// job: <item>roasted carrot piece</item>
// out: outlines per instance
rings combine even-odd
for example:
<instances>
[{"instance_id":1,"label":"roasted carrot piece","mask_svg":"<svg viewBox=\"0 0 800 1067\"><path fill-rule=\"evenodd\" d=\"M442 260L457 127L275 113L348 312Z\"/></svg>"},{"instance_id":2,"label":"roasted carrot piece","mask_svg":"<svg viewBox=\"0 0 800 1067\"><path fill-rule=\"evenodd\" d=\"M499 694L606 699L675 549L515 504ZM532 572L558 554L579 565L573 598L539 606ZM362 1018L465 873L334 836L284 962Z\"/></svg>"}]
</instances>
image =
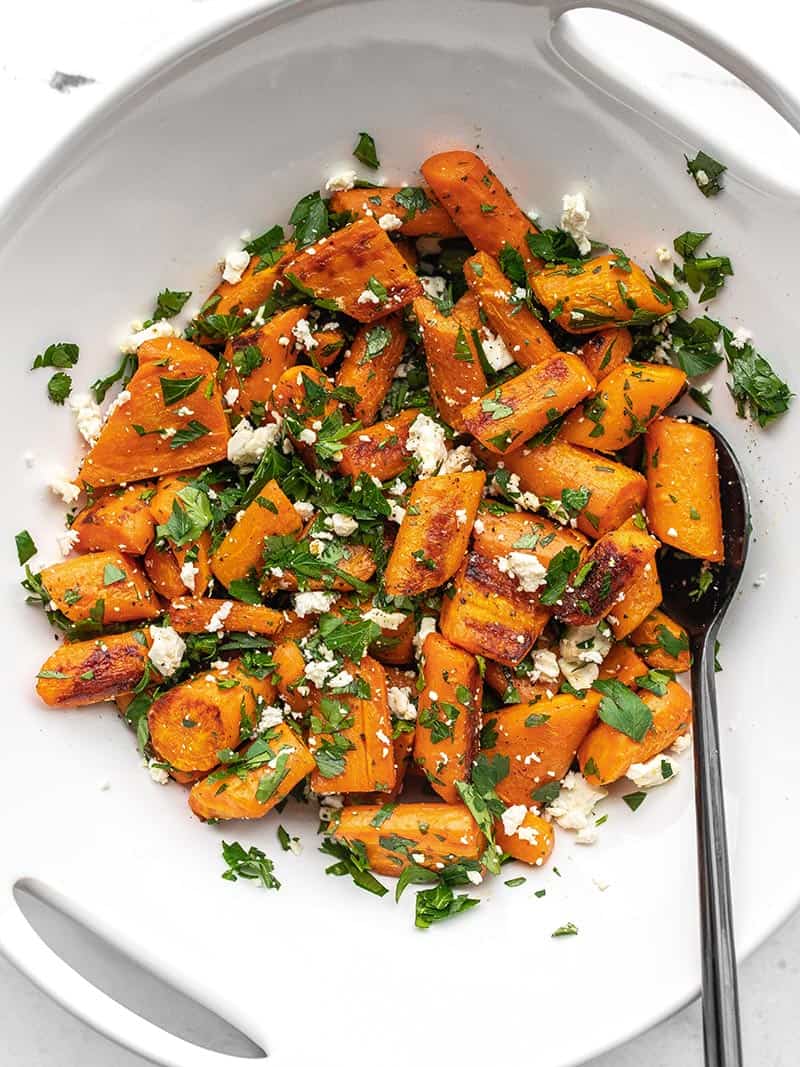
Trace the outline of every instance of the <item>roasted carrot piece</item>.
<instances>
[{"instance_id":1,"label":"roasted carrot piece","mask_svg":"<svg viewBox=\"0 0 800 1067\"><path fill-rule=\"evenodd\" d=\"M310 782L312 791L323 794L346 792L389 792L394 788L396 773L391 739L392 727L387 698L386 678L383 667L375 660L366 655L358 665L346 663L347 671L369 685L370 696L366 698L349 695L323 697L314 703L309 740L309 748L317 765Z\"/></svg>"},{"instance_id":2,"label":"roasted carrot piece","mask_svg":"<svg viewBox=\"0 0 800 1067\"><path fill-rule=\"evenodd\" d=\"M590 543L586 537L567 526L562 526L544 517L524 511L495 514L482 508L473 529L473 548L484 556L495 557L504 556L511 552L533 552L545 568L554 557L566 547L574 548L581 555L587 551Z\"/></svg>"},{"instance_id":3,"label":"roasted carrot piece","mask_svg":"<svg viewBox=\"0 0 800 1067\"><path fill-rule=\"evenodd\" d=\"M430 189L423 187L403 187L383 186L379 188L367 189L357 188L335 192L330 200L330 208L335 212L348 212L357 218L373 216L378 221L387 215L393 215L403 222L397 231L407 237L430 236L445 238L458 237L461 233L448 214L436 200Z\"/></svg>"},{"instance_id":4,"label":"roasted carrot piece","mask_svg":"<svg viewBox=\"0 0 800 1067\"><path fill-rule=\"evenodd\" d=\"M577 528L590 537L596 538L619 527L632 515L643 507L648 485L642 476L625 465L564 442L555 441L548 445L521 449L504 458L505 468L518 476L522 490L532 492L542 499L560 500L565 489L587 489L591 494L587 503L577 516Z\"/></svg>"},{"instance_id":5,"label":"roasted carrot piece","mask_svg":"<svg viewBox=\"0 0 800 1067\"><path fill-rule=\"evenodd\" d=\"M551 855L554 845L554 836L553 825L541 816L536 806L529 806L525 812L519 824L512 833L506 832L503 820L497 820L495 826L495 842L504 851L516 859L534 866L542 866Z\"/></svg>"},{"instance_id":6,"label":"roasted carrot piece","mask_svg":"<svg viewBox=\"0 0 800 1067\"><path fill-rule=\"evenodd\" d=\"M344 439L342 449L343 457L338 466L339 471L356 479L360 473L365 473L386 482L402 473L410 461L410 454L405 448L410 428L419 413L413 409L401 412L387 420L356 431Z\"/></svg>"},{"instance_id":7,"label":"roasted carrot piece","mask_svg":"<svg viewBox=\"0 0 800 1067\"><path fill-rule=\"evenodd\" d=\"M156 591L163 597L169 600L183 596L189 589L181 578L179 565L171 548L157 548L155 544L151 544L143 558L143 565L149 579Z\"/></svg>"},{"instance_id":8,"label":"roasted carrot piece","mask_svg":"<svg viewBox=\"0 0 800 1067\"><path fill-rule=\"evenodd\" d=\"M241 739L248 736L253 726L258 723L261 706L272 703L275 695L275 686L269 678L261 679L246 673L239 661L234 660L224 668L208 668L188 681L172 687L155 700L148 713L150 740L156 754L179 771L209 771L219 763L218 751L237 747Z\"/></svg>"},{"instance_id":9,"label":"roasted carrot piece","mask_svg":"<svg viewBox=\"0 0 800 1067\"><path fill-rule=\"evenodd\" d=\"M247 747L243 754L244 764L234 764L229 772L223 767L194 785L189 794L189 804L193 812L202 819L255 819L263 817L314 769L314 760L302 740L283 722L270 729Z\"/></svg>"},{"instance_id":10,"label":"roasted carrot piece","mask_svg":"<svg viewBox=\"0 0 800 1067\"><path fill-rule=\"evenodd\" d=\"M416 623L413 614L409 614L401 624L395 628L385 626L381 626L381 635L369 647L369 653L385 665L400 665L411 663L414 658L414 650L413 641L416 631Z\"/></svg>"},{"instance_id":11,"label":"roasted carrot piece","mask_svg":"<svg viewBox=\"0 0 800 1067\"><path fill-rule=\"evenodd\" d=\"M524 302L515 297L515 287L502 271L496 259L485 252L478 252L464 263L464 276L470 291L474 294L491 330L500 336L516 362L523 367L530 367L558 354L558 348L541 321Z\"/></svg>"},{"instance_id":12,"label":"roasted carrot piece","mask_svg":"<svg viewBox=\"0 0 800 1067\"><path fill-rule=\"evenodd\" d=\"M214 598L180 597L171 602L169 609L172 627L179 633L201 633L206 630L213 617L227 603L232 604L225 617L225 630L229 632L252 632L264 635L273 635L282 631L285 621L282 613L268 607Z\"/></svg>"},{"instance_id":13,"label":"roasted carrot piece","mask_svg":"<svg viewBox=\"0 0 800 1067\"><path fill-rule=\"evenodd\" d=\"M666 417L660 417L651 424L645 437L645 458L647 477L647 508L648 520L654 532L663 542L688 554L712 562L721 562L724 558L719 478L715 442L712 434L700 425Z\"/></svg>"},{"instance_id":14,"label":"roasted carrot piece","mask_svg":"<svg viewBox=\"0 0 800 1067\"><path fill-rule=\"evenodd\" d=\"M455 646L436 632L427 636L423 645L422 677L425 685L419 695L417 726L413 758L423 770L434 791L447 802L456 803L460 798L455 782L469 781L473 761L477 753L480 728L483 684L475 657Z\"/></svg>"},{"instance_id":15,"label":"roasted carrot piece","mask_svg":"<svg viewBox=\"0 0 800 1067\"><path fill-rule=\"evenodd\" d=\"M596 622L610 613L614 614L647 567L655 570L655 553L659 543L630 519L622 527L605 535L595 543L554 609L554 613L559 620L570 625L581 625Z\"/></svg>"},{"instance_id":16,"label":"roasted carrot piece","mask_svg":"<svg viewBox=\"0 0 800 1067\"><path fill-rule=\"evenodd\" d=\"M627 327L613 327L597 331L582 342L577 352L598 382L602 380L629 357L633 347L633 338Z\"/></svg>"},{"instance_id":17,"label":"roasted carrot piece","mask_svg":"<svg viewBox=\"0 0 800 1067\"><path fill-rule=\"evenodd\" d=\"M624 642L618 642L613 645L600 667L599 678L604 679L616 679L626 685L630 686L639 678L646 674L646 668L645 663L634 650Z\"/></svg>"},{"instance_id":18,"label":"roasted carrot piece","mask_svg":"<svg viewBox=\"0 0 800 1067\"><path fill-rule=\"evenodd\" d=\"M541 633L550 617L550 612L538 603L537 599L520 587L515 578L500 570L495 561L477 552L470 552L459 569L454 582L454 594L443 598L439 624L443 635L454 644L470 652L513 666L523 659Z\"/></svg>"},{"instance_id":19,"label":"roasted carrot piece","mask_svg":"<svg viewBox=\"0 0 800 1067\"><path fill-rule=\"evenodd\" d=\"M305 661L297 642L298 638L287 638L281 640L275 647L273 654L273 660L276 666L274 677L278 692L286 703L296 712L303 714L309 706L309 697L297 691L305 674Z\"/></svg>"},{"instance_id":20,"label":"roasted carrot piece","mask_svg":"<svg viewBox=\"0 0 800 1067\"><path fill-rule=\"evenodd\" d=\"M392 596L415 595L443 584L456 573L466 550L485 480L485 472L462 472L423 479L416 482L412 489L409 504L397 535L386 569L384 583L387 593Z\"/></svg>"},{"instance_id":21,"label":"roasted carrot piece","mask_svg":"<svg viewBox=\"0 0 800 1067\"><path fill-rule=\"evenodd\" d=\"M259 255L253 255L239 282L231 283L222 280L204 304L206 314L227 315L233 313L243 313L245 309L255 311L271 294L276 282L281 278L285 264L294 252L294 243L288 242L275 251L283 254L275 256L271 255L270 259L275 258L276 262L263 261ZM207 337L200 337L201 343L215 339ZM202 321L201 317L199 333L203 333Z\"/></svg>"},{"instance_id":22,"label":"roasted carrot piece","mask_svg":"<svg viewBox=\"0 0 800 1067\"><path fill-rule=\"evenodd\" d=\"M578 403L595 389L596 383L580 359L568 353L560 353L533 366L465 405L460 412L460 426L475 437L490 451L503 454L519 449L527 440Z\"/></svg>"},{"instance_id":23,"label":"roasted carrot piece","mask_svg":"<svg viewBox=\"0 0 800 1067\"><path fill-rule=\"evenodd\" d=\"M270 403L277 382L286 369L295 364L297 352L296 340L293 330L310 312L309 305L301 305L277 314L261 327L241 334L227 342L222 359L226 368L223 385L226 395L231 388L239 391L233 405L237 412L246 415L251 411L254 403Z\"/></svg>"},{"instance_id":24,"label":"roasted carrot piece","mask_svg":"<svg viewBox=\"0 0 800 1067\"><path fill-rule=\"evenodd\" d=\"M479 250L497 256L505 245L515 248L528 266L538 266L540 262L531 252L526 241L526 234L537 232L536 227L519 208L507 190L482 160L471 152L456 149L431 156L420 166L423 175L451 219Z\"/></svg>"},{"instance_id":25,"label":"roasted carrot piece","mask_svg":"<svg viewBox=\"0 0 800 1067\"><path fill-rule=\"evenodd\" d=\"M627 446L634 439L645 431L648 424L676 398L686 384L686 374L678 368L652 363L625 362L606 376L597 392L585 400L582 406L568 415L559 434L561 440L603 452L615 452Z\"/></svg>"},{"instance_id":26,"label":"roasted carrot piece","mask_svg":"<svg viewBox=\"0 0 800 1067\"><path fill-rule=\"evenodd\" d=\"M167 336L155 338L144 342L138 347L136 355L139 369L148 364L157 364L164 368L187 359L197 361L198 367L206 373L215 374L218 364L214 356L196 344L178 337L171 337Z\"/></svg>"},{"instance_id":27,"label":"roasted carrot piece","mask_svg":"<svg viewBox=\"0 0 800 1067\"><path fill-rule=\"evenodd\" d=\"M485 847L485 839L468 809L462 804L426 803L397 804L386 819L377 819L381 808L377 805L344 807L341 812L332 836L349 844L363 846L369 867L379 874L397 877L410 862L434 870L458 861L471 861L478 863Z\"/></svg>"},{"instance_id":28,"label":"roasted carrot piece","mask_svg":"<svg viewBox=\"0 0 800 1067\"><path fill-rule=\"evenodd\" d=\"M373 218L366 217L335 232L324 240L306 248L292 259L285 267L285 274L304 291L310 291L316 299L333 300L338 309L360 322L373 322L399 310L422 292L421 284L387 236Z\"/></svg>"},{"instance_id":29,"label":"roasted carrot piece","mask_svg":"<svg viewBox=\"0 0 800 1067\"><path fill-rule=\"evenodd\" d=\"M332 321L319 328L312 328L312 336L314 344L308 354L312 364L324 369L331 365L345 350L347 343L347 337L337 323Z\"/></svg>"},{"instance_id":30,"label":"roasted carrot piece","mask_svg":"<svg viewBox=\"0 0 800 1067\"><path fill-rule=\"evenodd\" d=\"M578 755L580 765L585 778L593 784L608 784L622 777L633 763L647 762L668 747L687 730L691 722L692 703L690 694L677 682L669 682L664 696L642 690L638 695L648 707L652 716L652 726L639 742L604 722L599 722L583 740Z\"/></svg>"},{"instance_id":31,"label":"roasted carrot piece","mask_svg":"<svg viewBox=\"0 0 800 1067\"><path fill-rule=\"evenodd\" d=\"M363 326L358 330L349 351L344 357L336 377L336 385L354 389L359 399L353 406L353 413L363 426L373 423L393 380L394 373L402 358L407 338L401 315L393 315L372 326Z\"/></svg>"},{"instance_id":32,"label":"roasted carrot piece","mask_svg":"<svg viewBox=\"0 0 800 1067\"><path fill-rule=\"evenodd\" d=\"M100 551L109 550L125 552L131 555L141 555L146 551L154 537L154 522L147 501L153 486L145 483L103 493L77 515L71 525L71 529L79 534L78 546L81 551Z\"/></svg>"},{"instance_id":33,"label":"roasted carrot piece","mask_svg":"<svg viewBox=\"0 0 800 1067\"><path fill-rule=\"evenodd\" d=\"M143 678L148 652L148 640L142 631L135 630L127 633L107 636L90 640L64 644L48 657L37 676L36 690L43 702L51 707L82 706L103 702L135 687Z\"/></svg>"},{"instance_id":34,"label":"roasted carrot piece","mask_svg":"<svg viewBox=\"0 0 800 1067\"><path fill-rule=\"evenodd\" d=\"M335 565L339 573L332 577L327 574L318 578L304 578L303 589L310 590L350 591L359 583L368 581L376 571L376 562L372 551L367 545L352 543L341 543L342 556L337 560ZM265 595L278 590L297 591L300 587L297 574L285 569L280 577L266 572L260 584L261 590ZM348 576L352 577L354 584L348 580Z\"/></svg>"},{"instance_id":35,"label":"roasted carrot piece","mask_svg":"<svg viewBox=\"0 0 800 1067\"><path fill-rule=\"evenodd\" d=\"M200 475L201 470L197 469L167 475L159 479L150 499L149 508L154 521L158 524L166 524L171 516L176 499L180 507L184 504L179 495L192 481Z\"/></svg>"},{"instance_id":36,"label":"roasted carrot piece","mask_svg":"<svg viewBox=\"0 0 800 1067\"><path fill-rule=\"evenodd\" d=\"M509 757L509 773L495 786L498 794L507 805L522 804L526 805L543 798L540 790L552 783L560 781L568 770L581 743L595 723L601 695L591 691L582 699L567 695L558 695L547 701L506 707L497 711L495 727L496 741L490 752Z\"/></svg>"},{"instance_id":37,"label":"roasted carrot piece","mask_svg":"<svg viewBox=\"0 0 800 1067\"><path fill-rule=\"evenodd\" d=\"M118 552L108 551L88 554L46 567L40 573L41 580L51 599L62 613L73 622L88 620L101 601L103 606L102 622L106 624L136 621L155 617L160 610L155 594L146 576L133 559Z\"/></svg>"},{"instance_id":38,"label":"roasted carrot piece","mask_svg":"<svg viewBox=\"0 0 800 1067\"><path fill-rule=\"evenodd\" d=\"M419 297L414 302L414 310L422 336L428 370L430 389L435 406L441 417L447 424L457 429L462 428L461 409L486 391L486 379L471 333L453 316L445 316L428 297Z\"/></svg>"},{"instance_id":39,"label":"roasted carrot piece","mask_svg":"<svg viewBox=\"0 0 800 1067\"><path fill-rule=\"evenodd\" d=\"M229 430L223 407L221 393L213 372L208 367L209 356L202 349L193 346L197 354L181 354L180 358L165 356L167 362L153 361L140 365L127 386L131 398L112 412L102 428L99 438L84 460L80 476L83 483L96 487L151 479L155 475L190 469L226 458Z\"/></svg>"},{"instance_id":40,"label":"roasted carrot piece","mask_svg":"<svg viewBox=\"0 0 800 1067\"><path fill-rule=\"evenodd\" d=\"M618 325L652 323L672 312L673 307L668 294L652 281L633 260L622 266L616 252L587 261L580 272L572 272L561 265L549 266L530 275L530 284L537 299L561 327L571 333L593 332L599 328Z\"/></svg>"},{"instance_id":41,"label":"roasted carrot piece","mask_svg":"<svg viewBox=\"0 0 800 1067\"><path fill-rule=\"evenodd\" d=\"M619 641L631 634L650 614L662 601L663 594L655 561L646 564L640 576L625 588L624 598L615 605L607 617L615 639Z\"/></svg>"},{"instance_id":42,"label":"roasted carrot piece","mask_svg":"<svg viewBox=\"0 0 800 1067\"><path fill-rule=\"evenodd\" d=\"M638 653L642 656L649 667L674 671L678 673L688 670L691 664L691 657L688 634L681 626L661 610L655 608L632 633L631 639Z\"/></svg>"},{"instance_id":43,"label":"roasted carrot piece","mask_svg":"<svg viewBox=\"0 0 800 1067\"><path fill-rule=\"evenodd\" d=\"M409 238L396 239L394 243L397 250L412 271L416 273L419 260L414 240Z\"/></svg>"},{"instance_id":44,"label":"roasted carrot piece","mask_svg":"<svg viewBox=\"0 0 800 1067\"><path fill-rule=\"evenodd\" d=\"M291 502L274 480L268 482L228 533L211 558L211 567L215 576L225 588L229 588L232 581L246 579L252 570L261 571L264 539L269 536L295 533L300 529L301 521Z\"/></svg>"},{"instance_id":45,"label":"roasted carrot piece","mask_svg":"<svg viewBox=\"0 0 800 1067\"><path fill-rule=\"evenodd\" d=\"M298 616L294 611L288 610L281 611L283 621L280 633L281 640L292 641L296 641L309 634L316 626L316 617L312 615Z\"/></svg>"}]
</instances>

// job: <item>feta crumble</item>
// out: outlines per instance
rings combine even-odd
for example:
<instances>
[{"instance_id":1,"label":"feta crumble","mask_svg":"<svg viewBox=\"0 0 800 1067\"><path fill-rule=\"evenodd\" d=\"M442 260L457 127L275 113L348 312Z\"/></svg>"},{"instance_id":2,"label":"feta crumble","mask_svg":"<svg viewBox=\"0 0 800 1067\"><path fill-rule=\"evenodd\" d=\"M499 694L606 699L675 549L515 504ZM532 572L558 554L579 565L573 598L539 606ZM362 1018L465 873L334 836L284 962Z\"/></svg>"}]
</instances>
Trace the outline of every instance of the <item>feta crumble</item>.
<instances>
[{"instance_id":1,"label":"feta crumble","mask_svg":"<svg viewBox=\"0 0 800 1067\"><path fill-rule=\"evenodd\" d=\"M368 621L372 621L383 629L397 630L406 620L407 615L401 612L388 612L376 607L373 607L362 614L362 618Z\"/></svg>"},{"instance_id":2,"label":"feta crumble","mask_svg":"<svg viewBox=\"0 0 800 1067\"><path fill-rule=\"evenodd\" d=\"M170 778L168 771L163 767L159 765L157 760L151 759L146 763L151 779L155 783L161 785L168 785Z\"/></svg>"},{"instance_id":3,"label":"feta crumble","mask_svg":"<svg viewBox=\"0 0 800 1067\"><path fill-rule=\"evenodd\" d=\"M357 304L374 304L376 305L380 303L380 299L371 289L365 289L360 294L357 300Z\"/></svg>"},{"instance_id":4,"label":"feta crumble","mask_svg":"<svg viewBox=\"0 0 800 1067\"><path fill-rule=\"evenodd\" d=\"M582 844L593 844L598 839L594 813L596 805L608 795L607 791L595 788L579 773L569 772L562 781L559 796L548 806L549 813L561 828L576 831L576 842Z\"/></svg>"},{"instance_id":5,"label":"feta crumble","mask_svg":"<svg viewBox=\"0 0 800 1067\"><path fill-rule=\"evenodd\" d=\"M475 468L475 457L471 449L468 445L460 445L448 452L438 471L439 474L446 474L473 471Z\"/></svg>"},{"instance_id":6,"label":"feta crumble","mask_svg":"<svg viewBox=\"0 0 800 1067\"><path fill-rule=\"evenodd\" d=\"M149 659L164 678L172 676L179 667L186 648L185 640L170 626L163 627L149 626L152 643L147 655Z\"/></svg>"},{"instance_id":7,"label":"feta crumble","mask_svg":"<svg viewBox=\"0 0 800 1067\"><path fill-rule=\"evenodd\" d=\"M417 715L417 710L412 697L412 688L405 686L401 687L393 686L388 689L387 695L388 705L391 712L396 718L407 721L413 721Z\"/></svg>"},{"instance_id":8,"label":"feta crumble","mask_svg":"<svg viewBox=\"0 0 800 1067\"><path fill-rule=\"evenodd\" d=\"M331 525L335 534L340 537L348 537L358 529L358 522L350 516L339 513L334 513L327 522Z\"/></svg>"},{"instance_id":9,"label":"feta crumble","mask_svg":"<svg viewBox=\"0 0 800 1067\"><path fill-rule=\"evenodd\" d=\"M99 406L88 393L79 393L70 397L68 402L71 410L74 414L78 431L85 441L91 446L95 444L100 434L103 423L103 416Z\"/></svg>"},{"instance_id":10,"label":"feta crumble","mask_svg":"<svg viewBox=\"0 0 800 1067\"><path fill-rule=\"evenodd\" d=\"M80 538L79 532L74 530L69 530L56 536L56 540L61 556L65 558L69 555L70 551L76 546Z\"/></svg>"},{"instance_id":11,"label":"feta crumble","mask_svg":"<svg viewBox=\"0 0 800 1067\"><path fill-rule=\"evenodd\" d=\"M227 406L232 407L236 402L240 394L240 390L235 387L229 387L224 394L224 399Z\"/></svg>"},{"instance_id":12,"label":"feta crumble","mask_svg":"<svg viewBox=\"0 0 800 1067\"><path fill-rule=\"evenodd\" d=\"M389 232L399 229L403 224L403 220L393 213L388 213L381 216L379 220L379 225L382 230Z\"/></svg>"},{"instance_id":13,"label":"feta crumble","mask_svg":"<svg viewBox=\"0 0 800 1067\"><path fill-rule=\"evenodd\" d=\"M406 444L406 450L417 459L419 466L418 472L420 477L427 477L435 474L448 455L445 443L445 431L440 425L427 415L420 413L411 425L409 431Z\"/></svg>"},{"instance_id":14,"label":"feta crumble","mask_svg":"<svg viewBox=\"0 0 800 1067\"><path fill-rule=\"evenodd\" d=\"M599 674L599 666L608 654L613 643L608 625L604 621L596 624L567 627L560 640L558 664L566 680L576 689L587 689L595 682Z\"/></svg>"},{"instance_id":15,"label":"feta crumble","mask_svg":"<svg viewBox=\"0 0 800 1067\"><path fill-rule=\"evenodd\" d=\"M60 497L64 503L69 504L74 503L80 495L81 487L69 481L64 475L56 475L51 478L49 485L50 490Z\"/></svg>"},{"instance_id":16,"label":"feta crumble","mask_svg":"<svg viewBox=\"0 0 800 1067\"><path fill-rule=\"evenodd\" d=\"M436 632L437 626L436 619L426 616L421 619L419 627L413 641L417 657L421 656L425 639L431 633Z\"/></svg>"},{"instance_id":17,"label":"feta crumble","mask_svg":"<svg viewBox=\"0 0 800 1067\"><path fill-rule=\"evenodd\" d=\"M308 615L327 612L336 599L335 594L318 591L295 593L294 600L294 610L299 618L304 618Z\"/></svg>"},{"instance_id":18,"label":"feta crumble","mask_svg":"<svg viewBox=\"0 0 800 1067\"><path fill-rule=\"evenodd\" d=\"M509 573L514 576L520 588L526 592L534 592L546 582L547 570L534 553L528 552L512 551L505 557L510 567Z\"/></svg>"},{"instance_id":19,"label":"feta crumble","mask_svg":"<svg viewBox=\"0 0 800 1067\"><path fill-rule=\"evenodd\" d=\"M216 612L215 611L205 628L206 632L215 633L224 632L224 624L232 610L234 604L230 601L225 601Z\"/></svg>"},{"instance_id":20,"label":"feta crumble","mask_svg":"<svg viewBox=\"0 0 800 1067\"><path fill-rule=\"evenodd\" d=\"M344 170L328 178L325 184L325 190L329 192L344 191L348 191L354 188L357 177L355 170Z\"/></svg>"},{"instance_id":21,"label":"feta crumble","mask_svg":"<svg viewBox=\"0 0 800 1067\"><path fill-rule=\"evenodd\" d=\"M291 331L299 347L309 352L314 348L318 346L318 342L313 336L308 321L304 318L300 318Z\"/></svg>"},{"instance_id":22,"label":"feta crumble","mask_svg":"<svg viewBox=\"0 0 800 1067\"><path fill-rule=\"evenodd\" d=\"M580 192L575 194L564 194L562 198L562 211L560 221L560 228L574 238L581 254L586 256L591 250L591 242L588 236L587 229L591 215L588 209L584 194Z\"/></svg>"},{"instance_id":23,"label":"feta crumble","mask_svg":"<svg viewBox=\"0 0 800 1067\"><path fill-rule=\"evenodd\" d=\"M434 300L441 300L446 292L447 286L447 281L443 276L424 276L419 279L425 295Z\"/></svg>"},{"instance_id":24,"label":"feta crumble","mask_svg":"<svg viewBox=\"0 0 800 1067\"><path fill-rule=\"evenodd\" d=\"M168 320L158 320L143 330L140 323L131 324L130 332L121 342L119 347L122 354L135 354L140 346L147 341L165 337L174 337L178 336L174 327Z\"/></svg>"},{"instance_id":25,"label":"feta crumble","mask_svg":"<svg viewBox=\"0 0 800 1067\"><path fill-rule=\"evenodd\" d=\"M235 284L240 282L242 277L250 262L250 254L243 250L228 253L225 258L222 268L222 278L226 283Z\"/></svg>"},{"instance_id":26,"label":"feta crumble","mask_svg":"<svg viewBox=\"0 0 800 1067\"><path fill-rule=\"evenodd\" d=\"M227 444L227 457L230 462L239 467L255 467L268 447L274 445L280 433L280 428L275 422L254 428L247 419L242 419L237 425Z\"/></svg>"},{"instance_id":27,"label":"feta crumble","mask_svg":"<svg viewBox=\"0 0 800 1067\"><path fill-rule=\"evenodd\" d=\"M187 560L182 566L180 570L180 578L183 583L191 592L195 591L196 578L200 568L194 563Z\"/></svg>"},{"instance_id":28,"label":"feta crumble","mask_svg":"<svg viewBox=\"0 0 800 1067\"><path fill-rule=\"evenodd\" d=\"M491 332L488 328L484 327L481 334L481 345L487 361L493 370L499 371L509 366L515 362L514 357L501 337Z\"/></svg>"},{"instance_id":29,"label":"feta crumble","mask_svg":"<svg viewBox=\"0 0 800 1067\"><path fill-rule=\"evenodd\" d=\"M639 788L650 789L664 784L676 776L679 771L679 766L662 754L658 754L649 761L642 763L634 763L628 769L625 776L636 784ZM664 773L666 769L666 778Z\"/></svg>"},{"instance_id":30,"label":"feta crumble","mask_svg":"<svg viewBox=\"0 0 800 1067\"><path fill-rule=\"evenodd\" d=\"M752 341L752 333L745 327L737 327L732 336L731 342L731 346L740 350Z\"/></svg>"}]
</instances>

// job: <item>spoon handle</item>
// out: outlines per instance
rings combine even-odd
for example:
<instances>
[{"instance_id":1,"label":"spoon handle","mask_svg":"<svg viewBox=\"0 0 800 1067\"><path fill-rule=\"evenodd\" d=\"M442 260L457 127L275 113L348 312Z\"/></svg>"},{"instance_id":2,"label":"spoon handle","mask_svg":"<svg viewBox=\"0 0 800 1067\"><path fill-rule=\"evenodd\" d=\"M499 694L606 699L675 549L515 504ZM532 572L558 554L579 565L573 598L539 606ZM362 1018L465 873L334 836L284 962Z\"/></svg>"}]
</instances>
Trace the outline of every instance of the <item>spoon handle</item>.
<instances>
[{"instance_id":1,"label":"spoon handle","mask_svg":"<svg viewBox=\"0 0 800 1067\"><path fill-rule=\"evenodd\" d=\"M737 973L720 757L714 668L716 629L694 639L692 643L693 662L692 675L698 865L701 929L702 971L702 1000L705 1060L706 1067L741 1067L742 1061Z\"/></svg>"}]
</instances>

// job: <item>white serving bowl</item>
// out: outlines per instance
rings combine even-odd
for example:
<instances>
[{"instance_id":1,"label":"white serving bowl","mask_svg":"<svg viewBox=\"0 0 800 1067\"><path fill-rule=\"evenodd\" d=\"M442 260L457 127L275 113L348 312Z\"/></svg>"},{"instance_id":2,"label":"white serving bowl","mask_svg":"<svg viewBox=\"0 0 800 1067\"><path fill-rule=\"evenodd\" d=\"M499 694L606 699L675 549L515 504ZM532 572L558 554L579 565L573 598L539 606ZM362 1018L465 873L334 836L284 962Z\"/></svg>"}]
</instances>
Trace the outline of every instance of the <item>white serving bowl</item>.
<instances>
[{"instance_id":1,"label":"white serving bowl","mask_svg":"<svg viewBox=\"0 0 800 1067\"><path fill-rule=\"evenodd\" d=\"M118 339L164 286L193 290L198 303L215 282L215 261L236 245L239 232L284 222L295 200L351 161L355 130L371 130L378 140L384 178L412 181L421 159L448 146L475 148L489 160L520 201L554 221L563 191L587 191L596 231L644 262L683 229L714 230L737 275L711 314L750 327L780 373L793 377L789 326L798 202L752 168L745 154L730 156L725 194L705 201L685 175L683 153L716 146L701 122L623 102L601 82L599 58L580 63L563 28L551 33L560 5L480 0L274 4L222 26L140 72L59 147L10 203L0 221L0 268L5 356L2 439L7 491L2 518L6 700L0 765L5 796L0 873L0 949L67 1007L125 1045L173 1067L233 1064L239 1060L195 1048L129 1013L73 973L31 932L11 892L21 880L236 1025L267 1050L274 1066L501 1062L567 1067L618 1043L684 1003L697 992L699 969L691 769L634 814L615 798L599 845L580 850L561 833L552 866L512 891L499 881L478 891L486 901L470 916L423 933L412 928L412 892L397 906L361 892L346 880L325 877L310 815L288 811L282 821L305 840L300 859L277 853L274 816L259 824L205 828L192 817L179 786L153 787L112 707L50 712L34 699L33 678L53 640L43 619L23 605L12 535L27 526L41 547L40 562L52 561L62 513L45 486L52 468L74 469L80 449L69 414L45 399L46 372L29 372L32 357L53 340L74 340L82 346L75 387L84 387L115 364ZM748 475L754 508L754 541L745 581L724 633L719 691L739 945L750 950L800 899L800 872L794 848L800 733L791 669L800 598L795 529L800 431L795 413L765 433L736 418L719 372L713 417L736 447ZM667 3L606 3L662 26L728 64L797 124L797 101L765 72ZM273 894L221 881L220 838L259 845L278 858L283 889ZM571 920L580 936L553 940L550 932ZM30 448L38 458L32 469L21 458Z\"/></svg>"}]
</instances>

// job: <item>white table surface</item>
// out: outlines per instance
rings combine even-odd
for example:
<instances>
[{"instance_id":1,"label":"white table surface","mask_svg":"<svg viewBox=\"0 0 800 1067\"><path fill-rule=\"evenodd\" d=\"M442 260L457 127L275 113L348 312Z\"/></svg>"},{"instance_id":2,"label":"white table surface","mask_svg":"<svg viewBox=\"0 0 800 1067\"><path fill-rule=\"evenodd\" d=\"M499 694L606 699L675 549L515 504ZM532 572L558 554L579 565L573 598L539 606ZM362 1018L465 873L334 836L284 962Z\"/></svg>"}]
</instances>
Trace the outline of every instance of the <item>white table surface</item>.
<instances>
[{"instance_id":1,"label":"white table surface","mask_svg":"<svg viewBox=\"0 0 800 1067\"><path fill-rule=\"evenodd\" d=\"M23 4L5 5L0 43L0 113L5 151L0 169L0 197L19 180L59 137L148 52L243 5L240 0L137 0L125 4L106 0L28 0ZM603 54L624 56L630 80L645 79L681 108L702 108L718 143L746 132L756 158L767 160L771 170L798 175L800 140L734 78L682 46L642 28L609 16L582 13L595 49ZM16 1067L140 1067L145 1061L115 1046L60 1009L0 958L0 1023L3 1065ZM796 915L742 966L742 1005L746 1062L759 1067L788 1067L797 1063L797 998L800 993L800 913ZM222 1050L247 1054L241 1038L191 1004L121 965L108 953L72 930L59 931L42 919L55 948L118 999L186 1037ZM623 1048L592 1061L592 1067L681 1067L702 1062L699 1006L695 1004ZM88 78L92 81L66 90L51 85L55 72ZM740 0L729 0L725 18L746 19L753 6ZM761 3L754 31L763 46L771 24ZM781 39L795 38L794 27L783 21ZM546 206L553 215L557 205Z\"/></svg>"}]
</instances>

